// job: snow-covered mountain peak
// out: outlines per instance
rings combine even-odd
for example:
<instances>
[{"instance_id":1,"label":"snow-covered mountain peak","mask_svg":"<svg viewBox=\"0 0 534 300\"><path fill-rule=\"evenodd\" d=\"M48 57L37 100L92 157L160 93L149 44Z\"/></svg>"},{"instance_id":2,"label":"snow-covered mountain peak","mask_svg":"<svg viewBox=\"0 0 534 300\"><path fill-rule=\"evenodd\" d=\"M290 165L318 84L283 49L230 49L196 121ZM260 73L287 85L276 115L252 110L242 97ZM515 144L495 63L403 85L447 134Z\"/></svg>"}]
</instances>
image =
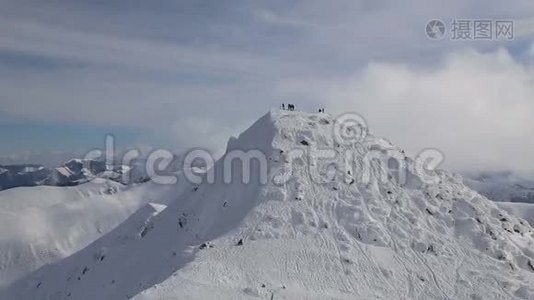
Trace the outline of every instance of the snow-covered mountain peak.
<instances>
[{"instance_id":1,"label":"snow-covered mountain peak","mask_svg":"<svg viewBox=\"0 0 534 300\"><path fill-rule=\"evenodd\" d=\"M271 111L238 137L229 140L227 152L213 167L213 180L209 180L210 172L206 172L204 182L191 188L161 212L145 207L148 212L134 215L115 230L69 258L43 268L14 284L2 295L8 299L188 299L224 298L315 299L529 299L534 292L534 232L527 222L510 215L462 184L462 179L445 171L417 172L416 161L403 155L403 151L386 140L368 134L363 125L345 118L342 123L328 115L285 111ZM381 164L379 155L395 154L394 163ZM125 235L133 238L116 240Z\"/></svg>"}]
</instances>

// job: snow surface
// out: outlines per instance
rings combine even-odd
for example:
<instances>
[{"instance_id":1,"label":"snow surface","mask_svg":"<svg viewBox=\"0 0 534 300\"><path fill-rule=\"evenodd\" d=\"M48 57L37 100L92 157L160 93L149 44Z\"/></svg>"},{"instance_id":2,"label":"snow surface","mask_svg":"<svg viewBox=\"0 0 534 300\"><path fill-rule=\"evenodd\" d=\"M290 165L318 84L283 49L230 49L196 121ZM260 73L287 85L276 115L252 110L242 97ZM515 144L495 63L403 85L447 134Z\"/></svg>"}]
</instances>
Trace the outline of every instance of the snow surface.
<instances>
[{"instance_id":1,"label":"snow surface","mask_svg":"<svg viewBox=\"0 0 534 300\"><path fill-rule=\"evenodd\" d=\"M130 187L126 187L114 181L98 179L75 187L55 187L45 186L16 188L0 192L0 288L46 264L57 261L82 249L117 226L132 214L149 202L156 202L165 204L177 197L183 184L170 187L155 187L152 182Z\"/></svg>"},{"instance_id":2,"label":"snow surface","mask_svg":"<svg viewBox=\"0 0 534 300\"><path fill-rule=\"evenodd\" d=\"M215 164L216 184L204 183L187 191L161 211L162 207L146 206L114 230L80 251L56 263L47 265L11 285L0 294L1 299L234 299L529 299L534 296L534 232L527 222L510 214L463 184L461 178L445 171L436 171L439 181L434 184L423 184L418 176L411 172L407 185L401 185L390 175L385 182L377 179L384 167L373 161L369 182L352 181L359 173L347 174L346 170L327 168L335 177L323 185L311 180L317 173L313 166L319 165L319 161L293 158L288 155L293 149L332 148L357 154L356 165L364 165L364 157L371 149L385 151L394 147L388 141L369 135L360 143L339 145L332 138L333 119L325 114L308 114L300 112L274 111L261 118L238 138L229 140L228 149L258 149L268 155L269 179L268 184L260 184L257 177L246 185L237 179L226 185L221 179L224 157ZM239 169L234 169L234 179L242 178ZM408 165L414 164L410 158L404 158ZM260 164L251 164L255 171Z\"/></svg>"}]
</instances>

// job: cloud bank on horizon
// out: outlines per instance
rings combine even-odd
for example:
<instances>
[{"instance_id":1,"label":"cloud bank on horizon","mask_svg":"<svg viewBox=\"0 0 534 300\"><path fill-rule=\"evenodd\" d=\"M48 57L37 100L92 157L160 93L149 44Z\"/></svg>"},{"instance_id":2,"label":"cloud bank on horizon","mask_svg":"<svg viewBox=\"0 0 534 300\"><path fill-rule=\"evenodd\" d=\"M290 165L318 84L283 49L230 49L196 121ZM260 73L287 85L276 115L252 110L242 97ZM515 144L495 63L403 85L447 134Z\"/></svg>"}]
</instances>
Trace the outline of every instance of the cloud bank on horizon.
<instances>
[{"instance_id":1,"label":"cloud bank on horizon","mask_svg":"<svg viewBox=\"0 0 534 300\"><path fill-rule=\"evenodd\" d=\"M4 1L0 15L0 136L7 136L0 147L0 156L14 155L14 159L36 152L74 151L86 147L86 143L51 144L20 134L20 124L30 123L37 128L54 123L54 131L60 139L64 134L59 127L83 126L83 131L97 132L95 128L128 129L128 146L153 145L180 152L193 146L221 150L229 136L237 134L271 107L276 107L282 102L293 102L300 108L312 111L324 106L332 114L353 110L365 116L375 134L385 136L412 152L428 147L440 148L446 155L447 166L456 169L508 169L534 174L534 142L529 137L534 121L528 113L534 111L534 75L532 67L534 60L534 2L525 0L508 3L478 0L441 2L417 0L409 5L390 0L379 1L276 1L267 3L204 1L128 1L114 3L77 1L46 3L35 1ZM425 36L425 24L432 19L450 20L472 18L514 20L515 38L511 41L471 41L431 40ZM94 147L102 146L96 138Z\"/></svg>"}]
</instances>

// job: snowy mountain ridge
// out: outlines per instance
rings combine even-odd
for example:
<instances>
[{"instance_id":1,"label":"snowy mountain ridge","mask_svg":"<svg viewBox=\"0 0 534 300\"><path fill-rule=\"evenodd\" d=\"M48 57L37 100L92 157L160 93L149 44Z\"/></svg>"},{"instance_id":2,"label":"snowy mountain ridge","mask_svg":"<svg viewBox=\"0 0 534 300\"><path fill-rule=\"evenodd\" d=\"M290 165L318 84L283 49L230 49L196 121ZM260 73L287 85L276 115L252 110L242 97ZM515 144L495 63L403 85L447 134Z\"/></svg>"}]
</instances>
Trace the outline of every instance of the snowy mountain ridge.
<instances>
[{"instance_id":1,"label":"snowy mountain ridge","mask_svg":"<svg viewBox=\"0 0 534 300\"><path fill-rule=\"evenodd\" d=\"M368 134L356 143L339 143L332 134L336 121L329 115L282 111L273 111L263 117L237 138L229 141L227 154L214 165L215 183L205 182L188 190L165 208L146 207L109 233L82 250L56 263L46 266L16 282L0 293L0 299L247 299L251 298L288 299L533 299L534 289L534 231L527 222L511 215L463 184L460 177L441 170L433 172L436 183L427 183L417 172L408 172L405 184L399 184L394 170L376 161L366 161L370 152L377 151L387 153L393 146L387 141ZM225 159L235 150L260 150L267 158L268 181L263 185L261 177L262 163L249 164L251 181L243 184L244 168L232 168L230 183L225 181ZM355 154L351 174L335 158L320 162L311 155L300 157L294 153L309 153L312 147ZM369 166L365 182L359 179L362 166ZM415 161L404 156L405 163L410 167ZM329 179L320 184L314 178L318 177Z\"/></svg>"}]
</instances>

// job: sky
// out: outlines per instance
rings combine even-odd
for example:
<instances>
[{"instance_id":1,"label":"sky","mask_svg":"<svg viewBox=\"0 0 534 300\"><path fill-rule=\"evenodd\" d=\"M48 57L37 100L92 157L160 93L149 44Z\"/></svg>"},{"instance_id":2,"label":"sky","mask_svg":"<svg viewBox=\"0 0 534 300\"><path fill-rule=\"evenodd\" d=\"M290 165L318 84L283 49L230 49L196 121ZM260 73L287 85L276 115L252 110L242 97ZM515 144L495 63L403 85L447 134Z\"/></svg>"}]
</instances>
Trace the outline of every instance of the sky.
<instances>
[{"instance_id":1,"label":"sky","mask_svg":"<svg viewBox=\"0 0 534 300\"><path fill-rule=\"evenodd\" d=\"M178 153L194 147L202 147L218 152L223 150L229 137L238 134L270 109L291 101L301 110L315 111L321 106L334 115L355 111L367 119L371 132L387 138L414 154L428 147L440 149L446 156L445 166L457 170L509 170L534 174L534 140L530 136L533 128L534 96L534 2L530 0L502 1L492 0L442 1L417 0L411 1L376 0L362 1L202 1L50 1L0 0L0 162L54 162L104 145L105 134L114 134L118 147L163 148ZM513 20L514 39L450 40L452 20ZM429 39L424 28L432 18L444 21L447 32L442 40Z\"/></svg>"}]
</instances>

